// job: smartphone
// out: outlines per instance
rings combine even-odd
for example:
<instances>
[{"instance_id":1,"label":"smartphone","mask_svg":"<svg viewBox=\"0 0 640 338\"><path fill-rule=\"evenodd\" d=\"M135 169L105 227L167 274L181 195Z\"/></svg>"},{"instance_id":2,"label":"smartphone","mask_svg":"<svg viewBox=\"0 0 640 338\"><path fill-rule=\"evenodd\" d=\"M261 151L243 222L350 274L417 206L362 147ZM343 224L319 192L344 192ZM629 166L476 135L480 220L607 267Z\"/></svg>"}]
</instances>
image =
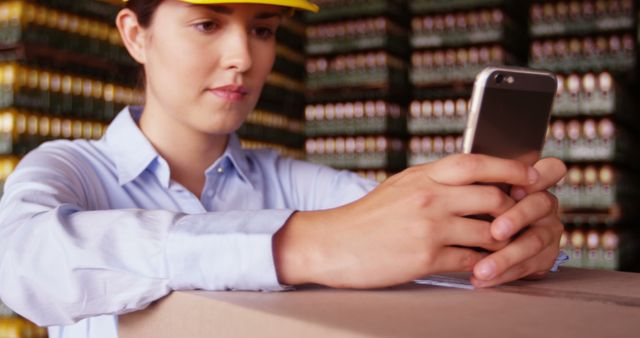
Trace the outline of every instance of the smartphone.
<instances>
[{"instance_id":1,"label":"smartphone","mask_svg":"<svg viewBox=\"0 0 640 338\"><path fill-rule=\"evenodd\" d=\"M478 74L475 81L471 101L471 105L463 140L463 153L475 153L510 159L516 159L530 165L535 164L540 158L546 135L553 103L558 85L555 75L549 72L517 67L488 67ZM511 186L505 183L493 183L506 193L510 194ZM475 215L469 217L491 222L494 218L489 215Z\"/></svg>"},{"instance_id":2,"label":"smartphone","mask_svg":"<svg viewBox=\"0 0 640 338\"><path fill-rule=\"evenodd\" d=\"M529 165L533 165L540 159L549 123L550 115L557 87L557 81L555 75L549 72L517 67L488 67L479 73L475 80L467 124L464 134L463 143L463 152L484 154L504 158L519 160Z\"/></svg>"}]
</instances>

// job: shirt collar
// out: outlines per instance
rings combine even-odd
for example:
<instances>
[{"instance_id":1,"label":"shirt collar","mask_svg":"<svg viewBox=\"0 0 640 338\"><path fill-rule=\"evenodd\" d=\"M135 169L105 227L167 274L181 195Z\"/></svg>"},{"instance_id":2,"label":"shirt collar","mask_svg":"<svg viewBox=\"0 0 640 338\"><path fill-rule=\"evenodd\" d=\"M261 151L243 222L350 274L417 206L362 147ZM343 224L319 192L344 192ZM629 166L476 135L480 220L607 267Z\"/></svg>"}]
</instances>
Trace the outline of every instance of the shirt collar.
<instances>
[{"instance_id":1,"label":"shirt collar","mask_svg":"<svg viewBox=\"0 0 640 338\"><path fill-rule=\"evenodd\" d=\"M142 107L134 106L124 108L111 123L105 133L104 140L107 146L112 152L112 158L116 166L119 184L123 185L132 181L142 174L150 166L158 167L159 162L166 163L159 155L153 146L139 128L137 123L142 113ZM206 176L213 173L215 168L228 162L228 169L235 169L242 180L254 186L253 182L249 179L251 167L250 162L245 151L243 150L238 136L234 133L230 135L228 145L220 159L205 171ZM167 174L166 184L168 187L169 179Z\"/></svg>"},{"instance_id":2,"label":"shirt collar","mask_svg":"<svg viewBox=\"0 0 640 338\"><path fill-rule=\"evenodd\" d=\"M239 138L236 133L232 133L229 138L228 144L226 149L224 153L221 157L221 159L228 159L232 166L236 171L242 180L254 186L252 181L249 179L250 175L249 174L251 170L250 162L244 149L242 149L241 143ZM213 166L207 170L205 174L209 174Z\"/></svg>"},{"instance_id":3,"label":"shirt collar","mask_svg":"<svg viewBox=\"0 0 640 338\"><path fill-rule=\"evenodd\" d=\"M142 107L126 107L119 113L106 130L104 138L108 148L112 150L112 158L116 166L119 184L123 185L138 177L158 156L157 152L152 145L139 128L136 122L140 118L142 111Z\"/></svg>"}]
</instances>

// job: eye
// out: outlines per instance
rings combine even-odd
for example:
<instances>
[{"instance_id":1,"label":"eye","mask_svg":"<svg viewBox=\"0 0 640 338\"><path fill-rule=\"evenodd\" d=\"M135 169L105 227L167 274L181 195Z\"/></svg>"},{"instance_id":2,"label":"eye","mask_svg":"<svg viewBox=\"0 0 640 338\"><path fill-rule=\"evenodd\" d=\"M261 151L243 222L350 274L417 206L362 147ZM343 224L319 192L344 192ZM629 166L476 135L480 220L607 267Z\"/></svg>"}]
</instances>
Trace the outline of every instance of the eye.
<instances>
[{"instance_id":1,"label":"eye","mask_svg":"<svg viewBox=\"0 0 640 338\"><path fill-rule=\"evenodd\" d=\"M272 38L275 36L275 32L276 30L269 27L257 27L252 31L254 31L254 35L263 40L267 40Z\"/></svg>"},{"instance_id":2,"label":"eye","mask_svg":"<svg viewBox=\"0 0 640 338\"><path fill-rule=\"evenodd\" d=\"M194 24L195 29L203 33L208 33L213 32L217 27L218 29L218 24L213 21L202 21L204 22L199 22Z\"/></svg>"}]
</instances>

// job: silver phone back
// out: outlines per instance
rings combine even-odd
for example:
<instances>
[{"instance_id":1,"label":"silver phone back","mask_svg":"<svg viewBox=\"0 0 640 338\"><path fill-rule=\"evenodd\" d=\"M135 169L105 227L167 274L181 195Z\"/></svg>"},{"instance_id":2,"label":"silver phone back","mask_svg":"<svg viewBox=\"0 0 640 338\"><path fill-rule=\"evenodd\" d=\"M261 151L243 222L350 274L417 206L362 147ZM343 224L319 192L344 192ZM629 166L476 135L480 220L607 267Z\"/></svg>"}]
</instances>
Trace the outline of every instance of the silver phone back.
<instances>
[{"instance_id":1,"label":"silver phone back","mask_svg":"<svg viewBox=\"0 0 640 338\"><path fill-rule=\"evenodd\" d=\"M470 111L464 137L463 152L468 153L479 153L504 158L517 159L529 164L533 164L539 159L548 125L554 97L557 87L557 82L555 77L552 73L529 69L513 67L490 67L483 70L476 78L472 95Z\"/></svg>"}]
</instances>

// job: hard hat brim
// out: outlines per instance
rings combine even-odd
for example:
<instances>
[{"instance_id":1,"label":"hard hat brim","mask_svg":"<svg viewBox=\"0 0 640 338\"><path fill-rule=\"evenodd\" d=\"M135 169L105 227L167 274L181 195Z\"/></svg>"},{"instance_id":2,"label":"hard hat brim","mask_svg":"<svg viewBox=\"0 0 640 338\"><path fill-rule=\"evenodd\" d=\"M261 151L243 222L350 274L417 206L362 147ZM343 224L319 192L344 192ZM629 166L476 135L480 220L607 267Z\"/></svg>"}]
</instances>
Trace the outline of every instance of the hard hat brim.
<instances>
[{"instance_id":1,"label":"hard hat brim","mask_svg":"<svg viewBox=\"0 0 640 338\"><path fill-rule=\"evenodd\" d=\"M306 0L179 0L181 1L194 4L212 4L235 3L258 4L264 4L273 5L305 10L313 12L318 12L320 7ZM127 0L123 0L123 2L127 2Z\"/></svg>"}]
</instances>

